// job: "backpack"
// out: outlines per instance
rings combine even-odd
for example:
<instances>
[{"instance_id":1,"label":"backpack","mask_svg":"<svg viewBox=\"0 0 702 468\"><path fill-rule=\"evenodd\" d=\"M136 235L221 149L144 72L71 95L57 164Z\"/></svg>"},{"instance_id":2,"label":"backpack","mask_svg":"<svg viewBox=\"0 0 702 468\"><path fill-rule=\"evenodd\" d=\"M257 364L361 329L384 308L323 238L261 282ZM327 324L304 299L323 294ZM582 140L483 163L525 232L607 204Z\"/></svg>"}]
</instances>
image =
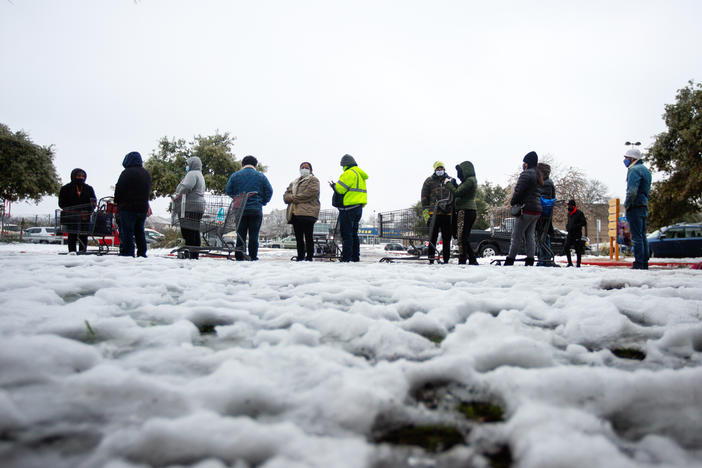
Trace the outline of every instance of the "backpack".
<instances>
[{"instance_id":1,"label":"backpack","mask_svg":"<svg viewBox=\"0 0 702 468\"><path fill-rule=\"evenodd\" d=\"M540 198L542 206L542 215L546 216L550 216L551 215L553 210L553 206L556 200L555 198L545 198L541 195Z\"/></svg>"}]
</instances>

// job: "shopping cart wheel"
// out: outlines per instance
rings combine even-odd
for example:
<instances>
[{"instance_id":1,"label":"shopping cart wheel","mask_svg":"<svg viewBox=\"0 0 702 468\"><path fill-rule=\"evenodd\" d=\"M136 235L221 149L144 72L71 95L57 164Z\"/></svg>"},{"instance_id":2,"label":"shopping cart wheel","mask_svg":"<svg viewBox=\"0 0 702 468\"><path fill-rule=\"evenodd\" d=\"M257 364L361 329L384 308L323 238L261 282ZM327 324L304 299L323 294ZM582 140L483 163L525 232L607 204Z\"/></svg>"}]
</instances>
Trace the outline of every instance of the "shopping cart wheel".
<instances>
[{"instance_id":1,"label":"shopping cart wheel","mask_svg":"<svg viewBox=\"0 0 702 468\"><path fill-rule=\"evenodd\" d=\"M180 249L182 250L178 250L177 254L177 258L180 259L188 259L190 258L190 254L189 250L185 249Z\"/></svg>"}]
</instances>

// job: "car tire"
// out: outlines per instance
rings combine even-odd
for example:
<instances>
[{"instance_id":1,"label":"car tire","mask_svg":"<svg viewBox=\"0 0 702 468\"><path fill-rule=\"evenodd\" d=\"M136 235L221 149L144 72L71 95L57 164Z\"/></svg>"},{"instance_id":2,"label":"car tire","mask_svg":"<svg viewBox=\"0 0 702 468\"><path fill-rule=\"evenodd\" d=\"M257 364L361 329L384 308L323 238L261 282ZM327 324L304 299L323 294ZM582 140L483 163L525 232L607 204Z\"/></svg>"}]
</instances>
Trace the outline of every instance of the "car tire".
<instances>
[{"instance_id":1,"label":"car tire","mask_svg":"<svg viewBox=\"0 0 702 468\"><path fill-rule=\"evenodd\" d=\"M489 257L499 255L499 249L496 245L492 244L484 244L479 247L478 252L478 256L481 257Z\"/></svg>"}]
</instances>

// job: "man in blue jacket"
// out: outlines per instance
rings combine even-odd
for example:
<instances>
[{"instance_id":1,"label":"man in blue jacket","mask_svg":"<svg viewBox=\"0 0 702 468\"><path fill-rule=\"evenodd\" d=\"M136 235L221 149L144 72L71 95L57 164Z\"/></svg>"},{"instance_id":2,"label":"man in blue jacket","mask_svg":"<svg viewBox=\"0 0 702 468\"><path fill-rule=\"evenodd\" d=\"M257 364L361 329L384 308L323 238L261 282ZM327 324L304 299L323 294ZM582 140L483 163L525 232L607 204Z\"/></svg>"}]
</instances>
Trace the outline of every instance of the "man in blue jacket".
<instances>
[{"instance_id":1,"label":"man in blue jacket","mask_svg":"<svg viewBox=\"0 0 702 468\"><path fill-rule=\"evenodd\" d=\"M273 189L265 175L257 170L258 160L253 156L249 155L242 158L242 168L230 176L225 189L226 194L233 197L244 192L256 192L248 200L241 220L238 227L235 257L238 261L244 259L246 241L248 236L248 254L251 261L257 260L259 230L262 222L262 208L272 199Z\"/></svg>"},{"instance_id":2,"label":"man in blue jacket","mask_svg":"<svg viewBox=\"0 0 702 468\"><path fill-rule=\"evenodd\" d=\"M633 269L648 269L649 250L646 231L647 231L648 203L651 181L651 172L643 165L641 152L634 147L625 153L624 165L628 168L627 181L627 190L624 204L626 211L626 217L629 224L634 252L634 258Z\"/></svg>"}]
</instances>

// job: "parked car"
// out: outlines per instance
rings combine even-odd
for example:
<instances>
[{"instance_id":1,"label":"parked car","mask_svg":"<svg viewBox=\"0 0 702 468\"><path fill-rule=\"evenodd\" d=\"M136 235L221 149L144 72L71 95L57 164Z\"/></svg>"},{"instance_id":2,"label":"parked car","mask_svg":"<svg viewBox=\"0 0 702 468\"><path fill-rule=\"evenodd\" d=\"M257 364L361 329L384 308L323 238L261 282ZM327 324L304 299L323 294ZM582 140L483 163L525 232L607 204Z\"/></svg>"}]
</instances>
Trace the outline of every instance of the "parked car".
<instances>
[{"instance_id":1,"label":"parked car","mask_svg":"<svg viewBox=\"0 0 702 468\"><path fill-rule=\"evenodd\" d=\"M508 254L511 240L511 233L497 229L492 232L489 230L472 230L469 240L478 257L488 257ZM550 236L551 242L551 248L556 255L562 255L565 242L567 236L567 232L559 229L554 229L554 233ZM589 240L587 237L583 237L585 244L585 252L590 252ZM522 248L518 254L525 254Z\"/></svg>"},{"instance_id":2,"label":"parked car","mask_svg":"<svg viewBox=\"0 0 702 468\"><path fill-rule=\"evenodd\" d=\"M64 235L56 235L55 227L32 227L25 230L24 235L25 235L24 239L26 242L43 244L58 243L63 243Z\"/></svg>"},{"instance_id":3,"label":"parked car","mask_svg":"<svg viewBox=\"0 0 702 468\"><path fill-rule=\"evenodd\" d=\"M407 250L405 248L402 244L398 243L389 243L384 246L384 250L387 251L403 251Z\"/></svg>"},{"instance_id":4,"label":"parked car","mask_svg":"<svg viewBox=\"0 0 702 468\"><path fill-rule=\"evenodd\" d=\"M19 239L22 232L21 227L15 224L9 224L5 223L2 227L2 231L1 234L4 239Z\"/></svg>"},{"instance_id":5,"label":"parked car","mask_svg":"<svg viewBox=\"0 0 702 468\"><path fill-rule=\"evenodd\" d=\"M297 245L296 240L294 236L289 236L279 241L273 241L269 243L269 247L274 248L296 249Z\"/></svg>"},{"instance_id":6,"label":"parked car","mask_svg":"<svg viewBox=\"0 0 702 468\"><path fill-rule=\"evenodd\" d=\"M702 257L702 223L680 223L674 225L668 226L656 231L648 236L648 241L651 257Z\"/></svg>"},{"instance_id":7,"label":"parked car","mask_svg":"<svg viewBox=\"0 0 702 468\"><path fill-rule=\"evenodd\" d=\"M150 243L156 242L165 238L165 235L153 229L145 228L144 230L147 244L152 244ZM97 239L99 245L114 246L119 246L120 242L118 232L113 236L108 236L102 237Z\"/></svg>"}]
</instances>

